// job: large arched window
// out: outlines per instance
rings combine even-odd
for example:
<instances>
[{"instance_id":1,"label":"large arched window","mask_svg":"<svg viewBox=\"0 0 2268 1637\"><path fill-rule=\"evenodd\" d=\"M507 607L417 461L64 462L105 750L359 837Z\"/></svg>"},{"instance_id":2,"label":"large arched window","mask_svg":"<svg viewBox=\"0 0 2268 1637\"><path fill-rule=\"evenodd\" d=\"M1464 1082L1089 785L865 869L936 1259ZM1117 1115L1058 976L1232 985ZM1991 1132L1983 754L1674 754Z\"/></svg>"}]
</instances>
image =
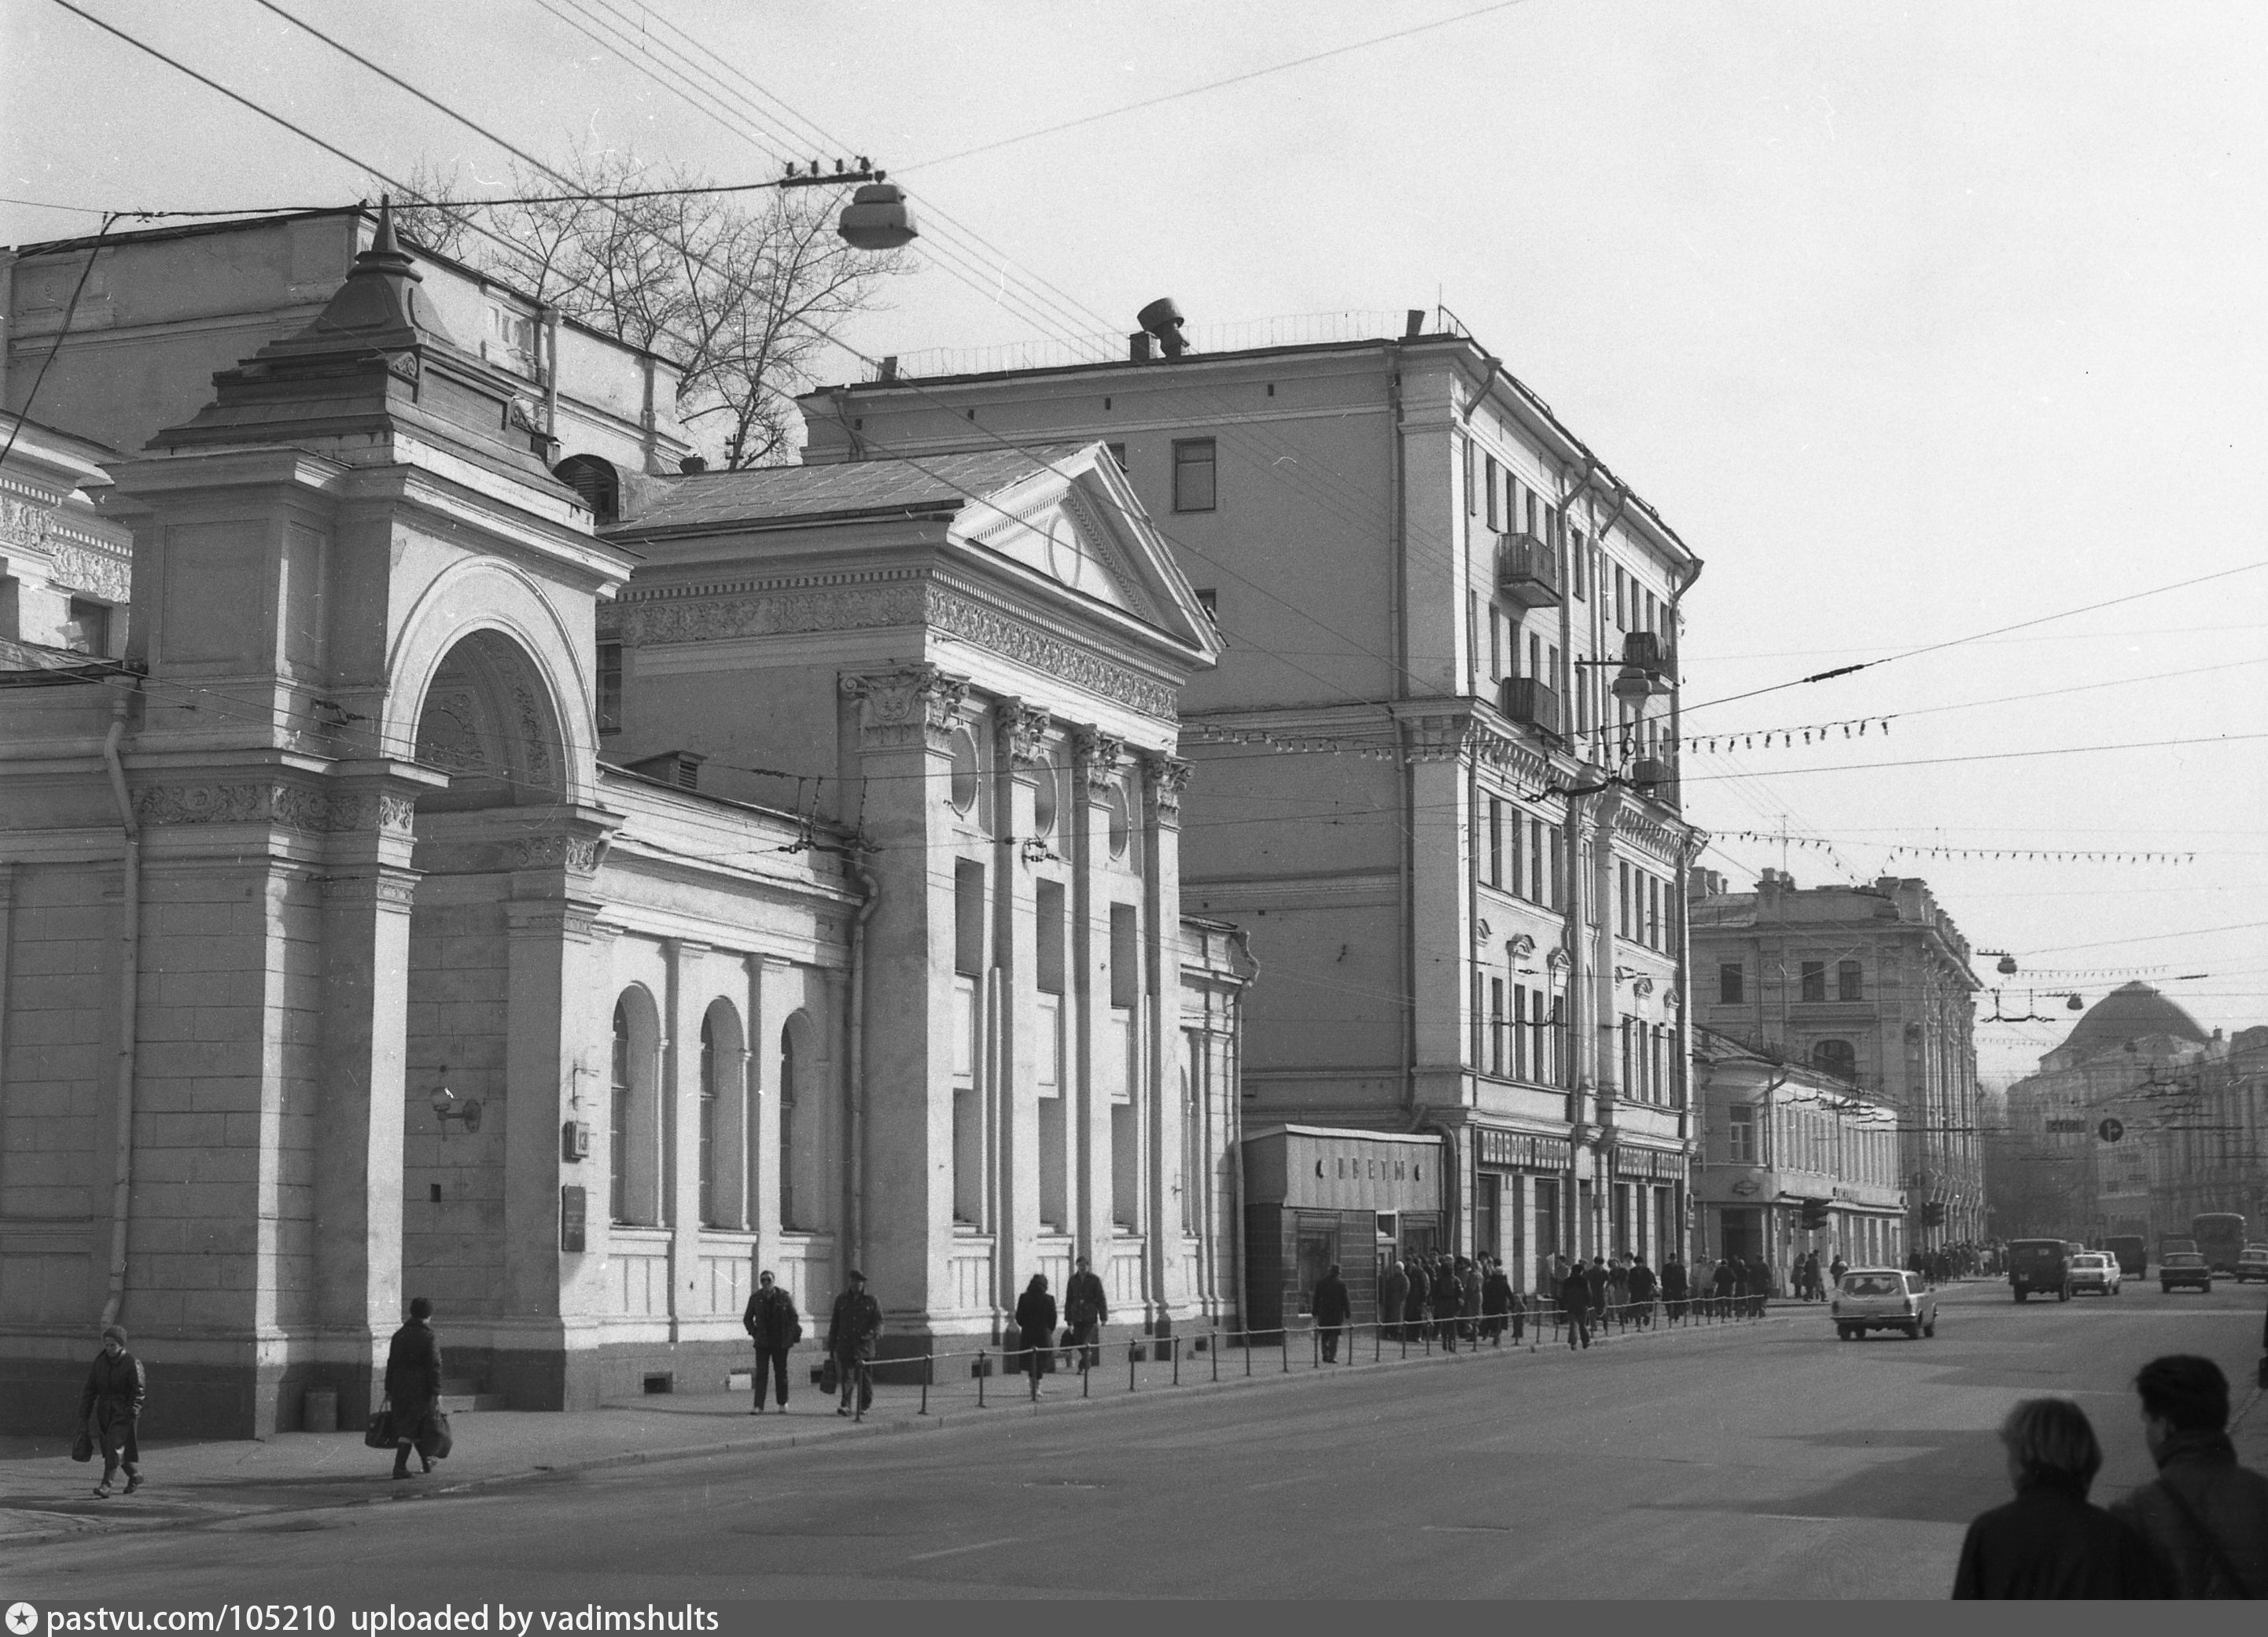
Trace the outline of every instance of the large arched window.
<instances>
[{"instance_id":1,"label":"large arched window","mask_svg":"<svg viewBox=\"0 0 2268 1637\"><path fill-rule=\"evenodd\" d=\"M574 490L593 512L594 525L609 525L620 520L620 477L614 465L597 456L579 453L563 460L554 470L554 476Z\"/></svg>"},{"instance_id":2,"label":"large arched window","mask_svg":"<svg viewBox=\"0 0 2268 1637\"><path fill-rule=\"evenodd\" d=\"M1846 1080L1856 1079L1855 1047L1847 1039L1830 1038L1817 1041L1812 1048L1812 1061L1815 1067Z\"/></svg>"},{"instance_id":3,"label":"large arched window","mask_svg":"<svg viewBox=\"0 0 2268 1637\"><path fill-rule=\"evenodd\" d=\"M699 1220L706 1227L720 1223L717 1185L718 1131L719 1099L718 1093L718 1058L713 1020L705 1015L701 1025L698 1102L698 1161Z\"/></svg>"},{"instance_id":4,"label":"large arched window","mask_svg":"<svg viewBox=\"0 0 2268 1637\"><path fill-rule=\"evenodd\" d=\"M658 1078L659 1047L659 1015L647 990L634 984L622 992L615 1008L610 1092L608 1161L611 1220L626 1225L653 1225L661 1222L661 1126Z\"/></svg>"},{"instance_id":5,"label":"large arched window","mask_svg":"<svg viewBox=\"0 0 2268 1637\"><path fill-rule=\"evenodd\" d=\"M721 999L712 1001L702 1019L698 1096L699 1139L700 1221L708 1228L741 1228L748 1223L747 1163L750 1116L744 1038L738 1014L730 1001Z\"/></svg>"}]
</instances>

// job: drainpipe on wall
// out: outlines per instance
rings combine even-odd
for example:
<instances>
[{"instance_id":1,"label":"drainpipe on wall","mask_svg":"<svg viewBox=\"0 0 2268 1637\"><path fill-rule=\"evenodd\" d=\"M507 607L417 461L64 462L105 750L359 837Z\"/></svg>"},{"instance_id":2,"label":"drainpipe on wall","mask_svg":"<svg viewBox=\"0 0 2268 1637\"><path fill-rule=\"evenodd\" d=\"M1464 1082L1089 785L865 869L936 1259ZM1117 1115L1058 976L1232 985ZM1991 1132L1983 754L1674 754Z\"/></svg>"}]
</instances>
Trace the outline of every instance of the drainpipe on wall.
<instances>
[{"instance_id":1,"label":"drainpipe on wall","mask_svg":"<svg viewBox=\"0 0 2268 1637\"><path fill-rule=\"evenodd\" d=\"M1245 994L1260 976L1260 963L1251 950L1248 932L1241 925L1231 928L1231 938L1242 953L1249 969L1238 990L1234 1028L1232 1034L1232 1072L1230 1081L1233 1203L1233 1270L1236 1301L1236 1326L1241 1332L1247 1326L1246 1230L1243 1217L1244 1206L1242 1078L1244 1065Z\"/></svg>"},{"instance_id":2,"label":"drainpipe on wall","mask_svg":"<svg viewBox=\"0 0 2268 1637\"><path fill-rule=\"evenodd\" d=\"M1396 739L1402 754L1403 843L1397 865L1402 918L1398 953L1401 1010L1401 1066L1405 1099L1415 1101L1417 918L1414 901L1417 767L1410 756L1407 726L1396 722ZM1392 439L1389 509L1393 533L1392 568L1389 588L1390 651L1395 672L1389 682L1394 698L1404 697L1408 675L1408 647L1404 617L1408 564L1404 416L1399 343L1395 343L1395 366L1388 381L1390 436Z\"/></svg>"},{"instance_id":3,"label":"drainpipe on wall","mask_svg":"<svg viewBox=\"0 0 2268 1637\"><path fill-rule=\"evenodd\" d=\"M1692 861L1697 853L1696 837L1690 829L1679 850L1675 897L1675 979L1679 1009L1673 1091L1681 1107L1681 1139L1694 1140L1699 1138L1699 1115L1691 1095L1690 1059L1692 1048L1691 1017L1693 977L1690 946L1690 894ZM1670 596L1665 623L1668 642L1668 661L1670 679L1670 799L1683 823L1682 778L1682 692L1679 613L1682 600L1698 578L1704 565L1696 558L1680 578Z\"/></svg>"},{"instance_id":4,"label":"drainpipe on wall","mask_svg":"<svg viewBox=\"0 0 2268 1637\"><path fill-rule=\"evenodd\" d=\"M556 306L546 306L541 309L540 317L544 328L545 390L544 433L552 444L551 457L556 460L562 452L557 432L560 376L559 356L561 314Z\"/></svg>"},{"instance_id":5,"label":"drainpipe on wall","mask_svg":"<svg viewBox=\"0 0 2268 1637\"><path fill-rule=\"evenodd\" d=\"M863 1267L865 1250L864 1234L865 1217L864 1198L866 1102L863 1063L864 1023L866 984L865 928L879 902L879 883L859 859L856 843L842 851L846 870L859 885L864 898L852 921L850 941L850 992L846 1088L850 1105L848 1250L844 1268Z\"/></svg>"},{"instance_id":6,"label":"drainpipe on wall","mask_svg":"<svg viewBox=\"0 0 2268 1637\"><path fill-rule=\"evenodd\" d=\"M121 687L114 697L112 719L101 748L123 833L122 874L120 925L119 1015L114 1088L114 1167L112 1206L112 1235L106 1300L99 1322L106 1327L118 1321L125 1292L132 1175L134 1094L137 1043L140 837L119 754L132 697L130 688Z\"/></svg>"}]
</instances>

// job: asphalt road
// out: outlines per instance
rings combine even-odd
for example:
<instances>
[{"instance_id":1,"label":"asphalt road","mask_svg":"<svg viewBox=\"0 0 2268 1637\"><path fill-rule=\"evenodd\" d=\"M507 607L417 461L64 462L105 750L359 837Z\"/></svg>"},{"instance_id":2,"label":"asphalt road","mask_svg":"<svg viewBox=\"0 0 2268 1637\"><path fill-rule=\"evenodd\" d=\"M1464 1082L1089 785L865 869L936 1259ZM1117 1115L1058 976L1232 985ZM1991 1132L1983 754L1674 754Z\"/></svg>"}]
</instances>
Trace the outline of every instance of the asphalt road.
<instances>
[{"instance_id":1,"label":"asphalt road","mask_svg":"<svg viewBox=\"0 0 2268 1637\"><path fill-rule=\"evenodd\" d=\"M2127 1381L2159 1352L2198 1351L2218 1359L2246 1403L2262 1331L2263 1292L2222 1284L2208 1297L2132 1285L2117 1299L2014 1305L2001 1286L1949 1290L1936 1338L1838 1343L1818 1307L1763 1324L1624 1341L1584 1353L1497 1354L1093 1408L1001 1409L936 1432L547 1479L475 1493L33 1548L0 1574L7 1595L51 1598L313 1601L348 1606L497 1601L535 1608L772 1597L1289 1596L1942 1597L1967 1520L2007 1493L1992 1429L2014 1399L2042 1393L2074 1397L2093 1417L2108 1459L2095 1498L2106 1501L2151 1475Z\"/></svg>"}]
</instances>

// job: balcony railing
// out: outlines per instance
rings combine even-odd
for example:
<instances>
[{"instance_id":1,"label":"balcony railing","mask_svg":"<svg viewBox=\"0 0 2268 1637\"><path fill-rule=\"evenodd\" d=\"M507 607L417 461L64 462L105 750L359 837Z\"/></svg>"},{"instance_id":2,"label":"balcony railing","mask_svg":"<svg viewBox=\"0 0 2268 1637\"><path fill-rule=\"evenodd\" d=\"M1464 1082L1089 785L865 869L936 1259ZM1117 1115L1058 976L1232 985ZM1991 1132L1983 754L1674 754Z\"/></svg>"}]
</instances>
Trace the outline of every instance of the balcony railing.
<instances>
[{"instance_id":1,"label":"balcony railing","mask_svg":"<svg viewBox=\"0 0 2268 1637\"><path fill-rule=\"evenodd\" d=\"M1522 534L1506 536L1498 544L1497 578L1498 594L1507 601L1525 608L1556 607L1564 600L1556 556L1548 544L1533 536Z\"/></svg>"},{"instance_id":2,"label":"balcony railing","mask_svg":"<svg viewBox=\"0 0 2268 1637\"><path fill-rule=\"evenodd\" d=\"M1557 692L1535 678L1512 677L1502 680L1498 705L1503 713L1516 722L1531 726L1557 737L1564 733L1562 703Z\"/></svg>"}]
</instances>

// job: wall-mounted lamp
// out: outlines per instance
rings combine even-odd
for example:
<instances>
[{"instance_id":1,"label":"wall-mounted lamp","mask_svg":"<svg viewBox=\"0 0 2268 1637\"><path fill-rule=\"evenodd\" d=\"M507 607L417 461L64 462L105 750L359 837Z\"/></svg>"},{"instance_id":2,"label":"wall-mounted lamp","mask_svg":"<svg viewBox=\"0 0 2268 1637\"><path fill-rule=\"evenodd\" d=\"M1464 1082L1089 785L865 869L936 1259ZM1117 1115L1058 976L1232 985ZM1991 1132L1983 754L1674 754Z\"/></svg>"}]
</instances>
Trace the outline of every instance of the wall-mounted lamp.
<instances>
[{"instance_id":1,"label":"wall-mounted lamp","mask_svg":"<svg viewBox=\"0 0 2268 1637\"><path fill-rule=\"evenodd\" d=\"M1026 865L1034 865L1053 859L1059 860L1059 855L1054 853L1043 838L1035 837L1024 838L1020 848L1020 857Z\"/></svg>"},{"instance_id":2,"label":"wall-mounted lamp","mask_svg":"<svg viewBox=\"0 0 2268 1637\"><path fill-rule=\"evenodd\" d=\"M430 1097L430 1103L445 1137L451 1120L460 1121L468 1135L480 1130L482 1106L480 1100L461 1098L446 1084L446 1064L442 1068L444 1082L437 1085Z\"/></svg>"}]
</instances>

